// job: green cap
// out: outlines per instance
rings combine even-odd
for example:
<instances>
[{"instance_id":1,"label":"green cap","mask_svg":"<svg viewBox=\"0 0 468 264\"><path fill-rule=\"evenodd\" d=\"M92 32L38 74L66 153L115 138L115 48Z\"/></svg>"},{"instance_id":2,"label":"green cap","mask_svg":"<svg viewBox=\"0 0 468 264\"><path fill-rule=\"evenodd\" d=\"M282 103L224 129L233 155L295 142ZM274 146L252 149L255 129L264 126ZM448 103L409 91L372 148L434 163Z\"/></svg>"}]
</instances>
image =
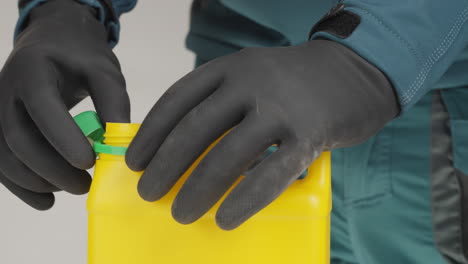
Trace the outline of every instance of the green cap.
<instances>
[{"instance_id":1,"label":"green cap","mask_svg":"<svg viewBox=\"0 0 468 264\"><path fill-rule=\"evenodd\" d=\"M102 125L96 112L92 111L88 111L81 113L74 117L74 119L77 124L84 134L84 135L90 139L94 142L102 142L104 139L104 135L105 131Z\"/></svg>"},{"instance_id":2,"label":"green cap","mask_svg":"<svg viewBox=\"0 0 468 264\"><path fill-rule=\"evenodd\" d=\"M127 148L125 147L112 146L103 144L105 131L99 118L96 112L92 111L86 111L75 116L74 120L86 137L93 141L93 148L96 153L101 153L121 156L125 155Z\"/></svg>"}]
</instances>

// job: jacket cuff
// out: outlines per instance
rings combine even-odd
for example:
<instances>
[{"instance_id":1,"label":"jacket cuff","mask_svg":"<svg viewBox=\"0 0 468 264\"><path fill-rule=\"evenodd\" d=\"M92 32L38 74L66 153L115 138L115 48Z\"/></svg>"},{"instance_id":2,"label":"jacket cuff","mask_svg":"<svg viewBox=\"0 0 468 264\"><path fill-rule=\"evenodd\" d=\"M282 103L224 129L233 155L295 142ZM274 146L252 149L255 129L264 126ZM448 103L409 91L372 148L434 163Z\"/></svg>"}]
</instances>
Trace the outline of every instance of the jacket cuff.
<instances>
[{"instance_id":1,"label":"jacket cuff","mask_svg":"<svg viewBox=\"0 0 468 264\"><path fill-rule=\"evenodd\" d=\"M105 27L108 33L108 43L112 48L116 46L119 40L120 28L119 18L122 13L127 12L134 8L138 0L75 0L78 2L88 5L97 9L98 11L98 20L105 25ZM19 2L20 14L18 21L16 25L14 39L23 31L26 25L27 18L32 9L41 4L49 0L37 0L23 1L25 0Z\"/></svg>"},{"instance_id":2,"label":"jacket cuff","mask_svg":"<svg viewBox=\"0 0 468 264\"><path fill-rule=\"evenodd\" d=\"M361 20L349 34L344 36L332 31L321 29L311 34L311 39L324 38L338 42L350 48L382 71L392 83L399 100L402 112L408 109L427 93L448 68L464 46L465 41L461 41L459 36L464 34L463 29L468 17L468 8L462 9L455 18L453 24L443 30L430 33L424 23L420 27L420 31L426 33L419 36L412 36L406 28L413 27L415 21L405 21L405 16L397 22L404 21L400 26L390 18L371 9L355 4L348 7L342 9L358 16ZM425 42L426 46L420 44Z\"/></svg>"},{"instance_id":3,"label":"jacket cuff","mask_svg":"<svg viewBox=\"0 0 468 264\"><path fill-rule=\"evenodd\" d=\"M112 0L113 7L118 17L124 13L129 12L136 6L138 0Z\"/></svg>"}]
</instances>

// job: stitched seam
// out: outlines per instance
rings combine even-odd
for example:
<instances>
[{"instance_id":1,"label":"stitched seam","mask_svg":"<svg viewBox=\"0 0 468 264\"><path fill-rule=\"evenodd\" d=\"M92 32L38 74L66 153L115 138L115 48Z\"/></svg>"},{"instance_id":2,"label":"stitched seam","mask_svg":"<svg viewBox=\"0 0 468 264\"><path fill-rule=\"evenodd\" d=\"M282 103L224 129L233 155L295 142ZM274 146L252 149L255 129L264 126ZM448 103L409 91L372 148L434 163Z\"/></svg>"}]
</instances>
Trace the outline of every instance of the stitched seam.
<instances>
[{"instance_id":1,"label":"stitched seam","mask_svg":"<svg viewBox=\"0 0 468 264\"><path fill-rule=\"evenodd\" d=\"M369 9L358 6L356 6L351 3L346 6L361 10L362 11L367 15L374 20L387 31L393 35L398 41L402 43L402 45L406 47L412 55L416 58L416 63L417 61L418 65L422 63L421 57L422 59L422 57L417 51L411 44L411 43L404 38L393 28L389 25L387 24L380 18L371 12Z\"/></svg>"},{"instance_id":2,"label":"stitched seam","mask_svg":"<svg viewBox=\"0 0 468 264\"><path fill-rule=\"evenodd\" d=\"M419 73L412 83L409 89L403 93L401 100L403 105L409 103L420 89L426 80L429 73L432 69L435 64L437 63L453 44L453 43L458 36L462 28L465 24L468 18L468 5L466 5L463 11L458 15L456 20L450 30L437 48L433 50L429 57L427 59Z\"/></svg>"}]
</instances>

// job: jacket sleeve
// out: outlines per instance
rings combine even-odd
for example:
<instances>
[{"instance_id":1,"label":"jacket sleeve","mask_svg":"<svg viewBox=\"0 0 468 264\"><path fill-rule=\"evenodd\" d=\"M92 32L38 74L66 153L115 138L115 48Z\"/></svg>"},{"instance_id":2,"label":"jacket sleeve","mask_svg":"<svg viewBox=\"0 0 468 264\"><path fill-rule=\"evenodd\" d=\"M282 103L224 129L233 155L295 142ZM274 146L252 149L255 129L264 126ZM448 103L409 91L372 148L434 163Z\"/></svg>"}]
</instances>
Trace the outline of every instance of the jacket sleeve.
<instances>
[{"instance_id":1,"label":"jacket sleeve","mask_svg":"<svg viewBox=\"0 0 468 264\"><path fill-rule=\"evenodd\" d=\"M416 1L400 0L346 0L341 2L344 12L357 15L359 21L350 35L343 36L325 28L313 33L311 37L331 39L349 47L383 71L392 83L398 95L402 110L406 110L419 100L424 94L428 92L454 61L468 44L468 0L452 0L448 1L434 0L420 0ZM337 26L350 25L345 21L327 24ZM339 17L335 15L335 20Z\"/></svg>"},{"instance_id":2,"label":"jacket sleeve","mask_svg":"<svg viewBox=\"0 0 468 264\"><path fill-rule=\"evenodd\" d=\"M109 44L113 47L118 44L120 28L119 17L124 13L131 11L136 5L138 0L75 0L81 3L86 4L99 10L98 16L99 20L104 24L109 34ZM16 25L15 34L15 39L20 32L24 29L26 20L30 11L35 7L50 0L19 0L18 4L20 16Z\"/></svg>"}]
</instances>

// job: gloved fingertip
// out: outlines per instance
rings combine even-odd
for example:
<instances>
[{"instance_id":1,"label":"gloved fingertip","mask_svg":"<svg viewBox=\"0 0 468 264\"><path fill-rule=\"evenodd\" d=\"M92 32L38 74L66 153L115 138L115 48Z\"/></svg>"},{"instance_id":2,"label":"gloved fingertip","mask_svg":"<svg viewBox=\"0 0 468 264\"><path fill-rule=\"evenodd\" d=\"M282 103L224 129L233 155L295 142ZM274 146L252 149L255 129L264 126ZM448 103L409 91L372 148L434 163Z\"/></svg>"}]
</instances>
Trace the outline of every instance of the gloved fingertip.
<instances>
[{"instance_id":1,"label":"gloved fingertip","mask_svg":"<svg viewBox=\"0 0 468 264\"><path fill-rule=\"evenodd\" d=\"M74 180L72 181L67 181L66 186L63 182L61 188L62 189L67 192L74 195L82 195L88 193L90 189L91 185L92 179L88 172L84 170L76 177L70 178Z\"/></svg>"},{"instance_id":2,"label":"gloved fingertip","mask_svg":"<svg viewBox=\"0 0 468 264\"><path fill-rule=\"evenodd\" d=\"M94 165L96 161L96 154L92 151L87 151L80 154L75 155L74 157L70 158L70 161L71 165L78 169L85 170L91 169Z\"/></svg>"},{"instance_id":3,"label":"gloved fingertip","mask_svg":"<svg viewBox=\"0 0 468 264\"><path fill-rule=\"evenodd\" d=\"M65 146L65 144L61 144L57 149L61 149L60 154L67 160L69 164L78 169L83 170L91 169L94 165L96 160L96 155L91 145L87 139L82 134L76 136L71 139L71 143L69 143L69 146Z\"/></svg>"},{"instance_id":4,"label":"gloved fingertip","mask_svg":"<svg viewBox=\"0 0 468 264\"><path fill-rule=\"evenodd\" d=\"M130 123L131 119L130 100L127 92L123 89L116 89L112 95L108 95L105 97L105 101L95 98L94 101L96 106L97 112L103 124L108 123Z\"/></svg>"},{"instance_id":5,"label":"gloved fingertip","mask_svg":"<svg viewBox=\"0 0 468 264\"><path fill-rule=\"evenodd\" d=\"M173 218L179 223L185 225L191 224L192 223L199 219L199 217L194 215L192 212L187 211L187 208L180 207L179 204L177 197L174 201L171 209Z\"/></svg>"},{"instance_id":6,"label":"gloved fingertip","mask_svg":"<svg viewBox=\"0 0 468 264\"><path fill-rule=\"evenodd\" d=\"M104 123L131 123L130 112L123 109L121 109L116 112L117 113L107 114L102 114L101 120L102 119Z\"/></svg>"},{"instance_id":7,"label":"gloved fingertip","mask_svg":"<svg viewBox=\"0 0 468 264\"><path fill-rule=\"evenodd\" d=\"M179 223L185 225L191 224L192 223L196 221L185 215L184 214L176 213L173 210L172 214L173 218Z\"/></svg>"},{"instance_id":8,"label":"gloved fingertip","mask_svg":"<svg viewBox=\"0 0 468 264\"><path fill-rule=\"evenodd\" d=\"M243 220L238 217L235 216L231 213L226 212L226 207L225 209L223 205L218 209L215 219L216 219L216 223L218 227L226 231L229 231L237 228L244 223L247 219Z\"/></svg>"},{"instance_id":9,"label":"gloved fingertip","mask_svg":"<svg viewBox=\"0 0 468 264\"><path fill-rule=\"evenodd\" d=\"M90 185L84 185L82 186L78 189L71 191L67 191L71 194L76 195L83 195L88 193L90 189Z\"/></svg>"},{"instance_id":10,"label":"gloved fingertip","mask_svg":"<svg viewBox=\"0 0 468 264\"><path fill-rule=\"evenodd\" d=\"M153 185L146 180L145 174L144 173L138 184L138 192L141 198L144 200L149 202L153 202L158 200L164 196L157 193Z\"/></svg>"},{"instance_id":11,"label":"gloved fingertip","mask_svg":"<svg viewBox=\"0 0 468 264\"><path fill-rule=\"evenodd\" d=\"M125 160L127 165L131 170L136 171L142 171L146 168L146 164L143 163L141 157L142 156L138 154L140 153L138 149L139 148L134 147L133 148L131 144L126 153Z\"/></svg>"},{"instance_id":12,"label":"gloved fingertip","mask_svg":"<svg viewBox=\"0 0 468 264\"><path fill-rule=\"evenodd\" d=\"M234 230L235 229L241 225L237 223L232 221L221 220L216 217L216 222L217 226L223 230L228 231Z\"/></svg>"},{"instance_id":13,"label":"gloved fingertip","mask_svg":"<svg viewBox=\"0 0 468 264\"><path fill-rule=\"evenodd\" d=\"M19 198L22 200L31 207L39 211L45 211L51 209L55 203L55 196L51 193L31 193L19 196Z\"/></svg>"},{"instance_id":14,"label":"gloved fingertip","mask_svg":"<svg viewBox=\"0 0 468 264\"><path fill-rule=\"evenodd\" d=\"M39 201L33 205L30 204L32 207L39 211L46 211L52 208L55 203L55 198L52 194L51 197L48 199L43 199Z\"/></svg>"}]
</instances>

